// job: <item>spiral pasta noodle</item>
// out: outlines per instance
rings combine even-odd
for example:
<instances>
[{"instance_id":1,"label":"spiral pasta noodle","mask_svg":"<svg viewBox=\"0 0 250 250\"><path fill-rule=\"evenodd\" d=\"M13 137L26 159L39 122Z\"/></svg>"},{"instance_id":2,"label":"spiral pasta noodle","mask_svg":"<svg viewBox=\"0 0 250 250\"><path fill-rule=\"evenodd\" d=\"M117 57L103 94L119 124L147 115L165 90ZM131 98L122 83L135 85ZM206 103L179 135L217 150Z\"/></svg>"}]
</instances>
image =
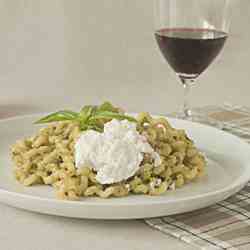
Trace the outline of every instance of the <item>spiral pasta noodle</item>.
<instances>
[{"instance_id":1,"label":"spiral pasta noodle","mask_svg":"<svg viewBox=\"0 0 250 250\"><path fill-rule=\"evenodd\" d=\"M74 145L80 134L80 125L76 122L58 122L41 129L35 136L16 142L11 149L11 154L14 165L14 174L17 181L26 186L37 185L35 184L51 185L56 191L56 197L60 199L77 200L81 197L97 196L102 198L117 197L122 197L131 194L160 195L165 193L170 189L179 188L203 175L206 162L203 155L198 151L193 142L189 139L184 130L172 128L169 123L165 118L153 118L147 113L140 113L137 118L137 130L146 137L148 141L161 158L161 165L155 167L150 156L145 154L139 170L134 176L125 181L119 183L102 185L97 182L95 178L96 174L89 165L79 169L75 168L74 155Z\"/></svg>"}]
</instances>

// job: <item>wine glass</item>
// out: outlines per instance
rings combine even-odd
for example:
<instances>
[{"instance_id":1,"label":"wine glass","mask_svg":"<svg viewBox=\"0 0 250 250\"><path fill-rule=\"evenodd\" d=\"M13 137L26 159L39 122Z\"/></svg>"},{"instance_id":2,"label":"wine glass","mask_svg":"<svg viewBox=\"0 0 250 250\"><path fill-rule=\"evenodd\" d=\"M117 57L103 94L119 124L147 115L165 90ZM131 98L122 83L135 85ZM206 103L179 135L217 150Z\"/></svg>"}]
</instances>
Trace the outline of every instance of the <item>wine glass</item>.
<instances>
[{"instance_id":1,"label":"wine glass","mask_svg":"<svg viewBox=\"0 0 250 250\"><path fill-rule=\"evenodd\" d=\"M173 69L179 78L184 88L184 96L183 113L180 117L185 119L194 120L189 104L189 100L190 88L195 82L197 78L212 62L220 52L228 36L230 21L230 0L155 0L155 37L161 51L166 60Z\"/></svg>"}]
</instances>

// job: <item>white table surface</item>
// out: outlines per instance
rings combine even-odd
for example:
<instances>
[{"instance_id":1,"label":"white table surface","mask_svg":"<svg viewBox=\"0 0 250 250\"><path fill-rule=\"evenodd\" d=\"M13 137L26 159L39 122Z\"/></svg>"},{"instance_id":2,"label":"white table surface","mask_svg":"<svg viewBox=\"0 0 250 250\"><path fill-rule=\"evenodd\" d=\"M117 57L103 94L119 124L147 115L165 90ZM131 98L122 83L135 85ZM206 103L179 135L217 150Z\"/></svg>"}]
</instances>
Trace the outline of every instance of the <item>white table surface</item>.
<instances>
[{"instance_id":1,"label":"white table surface","mask_svg":"<svg viewBox=\"0 0 250 250\"><path fill-rule=\"evenodd\" d=\"M30 113L54 110L61 108L78 108L87 103L97 103L108 99L132 112L145 110L155 113L166 113L177 109L181 102L182 90L174 75L161 56L152 35L153 27L152 2L143 0L128 1L124 0L108 0L104 1L92 0L81 1L53 0L22 0L0 0L0 31L1 37L0 56L0 118ZM6 250L67 250L88 249L99 250L134 249L143 250L150 249L190 250L195 248L150 228L141 221L102 221L69 219L32 213L0 205L0 248ZM249 76L250 55L248 26L250 13L250 1L235 0L236 4L233 13L231 35L224 50L207 72L201 76L197 85L193 90L193 105L221 104L226 102L250 106L249 95L250 91Z\"/></svg>"}]
</instances>

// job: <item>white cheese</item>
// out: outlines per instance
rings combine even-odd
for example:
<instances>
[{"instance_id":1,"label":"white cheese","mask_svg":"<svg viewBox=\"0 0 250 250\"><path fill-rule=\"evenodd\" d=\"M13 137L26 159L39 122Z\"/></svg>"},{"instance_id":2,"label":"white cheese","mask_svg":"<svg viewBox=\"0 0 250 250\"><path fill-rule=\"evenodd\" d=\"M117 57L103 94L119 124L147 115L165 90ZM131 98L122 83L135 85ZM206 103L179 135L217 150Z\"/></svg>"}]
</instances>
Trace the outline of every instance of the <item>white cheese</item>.
<instances>
[{"instance_id":1,"label":"white cheese","mask_svg":"<svg viewBox=\"0 0 250 250\"><path fill-rule=\"evenodd\" d=\"M154 165L157 166L161 164L161 160L159 154L155 152L144 136L139 134L136 128L136 124L125 120L119 121L113 118L113 120L105 124L103 134L96 131L90 130L83 132L77 141L75 147L75 159L76 167L79 168L86 165L92 167L97 173L96 180L102 184L109 184L118 182L125 180L134 175L139 168L143 158L143 153L149 153L154 160Z\"/></svg>"}]
</instances>

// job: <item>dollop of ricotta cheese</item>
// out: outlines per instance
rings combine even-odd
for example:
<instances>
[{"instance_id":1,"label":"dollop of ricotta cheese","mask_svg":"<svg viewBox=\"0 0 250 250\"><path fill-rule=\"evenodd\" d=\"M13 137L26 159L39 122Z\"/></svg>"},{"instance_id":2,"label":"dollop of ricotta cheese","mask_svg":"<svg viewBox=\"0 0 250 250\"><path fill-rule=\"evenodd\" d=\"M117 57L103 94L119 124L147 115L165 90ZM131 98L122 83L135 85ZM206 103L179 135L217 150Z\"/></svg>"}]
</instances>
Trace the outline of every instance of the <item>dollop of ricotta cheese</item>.
<instances>
[{"instance_id":1,"label":"dollop of ricotta cheese","mask_svg":"<svg viewBox=\"0 0 250 250\"><path fill-rule=\"evenodd\" d=\"M96 178L99 183L104 184L109 184L119 182L127 179L135 174L140 167L140 165L143 159L143 154L150 154L154 161L154 165L157 166L161 164L161 160L159 154L151 147L144 135L140 135L136 129L136 124L125 120L121 121L114 119L104 125L104 132L102 133L92 130L85 131L80 136L75 145L75 163L77 168L84 166L92 167L97 173Z\"/></svg>"}]
</instances>

